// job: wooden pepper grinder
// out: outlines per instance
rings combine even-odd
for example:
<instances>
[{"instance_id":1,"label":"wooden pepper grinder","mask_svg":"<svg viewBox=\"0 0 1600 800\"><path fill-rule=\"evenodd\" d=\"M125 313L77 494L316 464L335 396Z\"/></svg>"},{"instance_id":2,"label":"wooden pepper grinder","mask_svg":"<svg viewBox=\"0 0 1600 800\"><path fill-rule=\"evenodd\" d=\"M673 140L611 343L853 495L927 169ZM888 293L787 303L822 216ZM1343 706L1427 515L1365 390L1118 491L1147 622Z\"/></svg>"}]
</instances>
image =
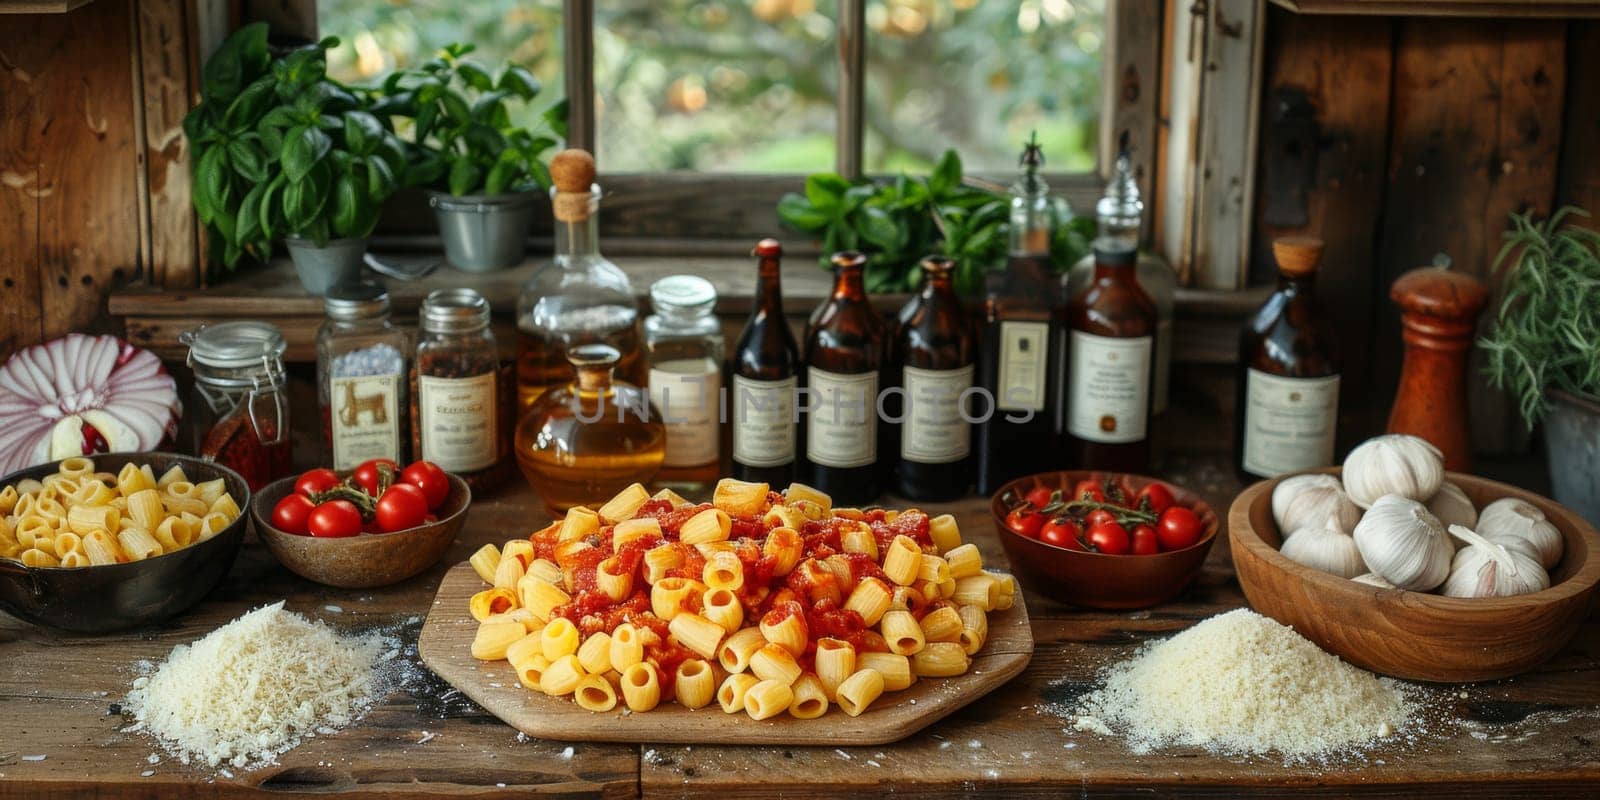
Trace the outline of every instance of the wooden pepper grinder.
<instances>
[{"instance_id":1,"label":"wooden pepper grinder","mask_svg":"<svg viewBox=\"0 0 1600 800\"><path fill-rule=\"evenodd\" d=\"M1390 298L1400 307L1405 351L1398 391L1388 424L1388 432L1416 435L1431 442L1442 451L1446 470L1467 471L1471 464L1466 369L1478 317L1489 297L1485 284L1472 276L1449 269L1447 258L1442 266L1418 268L1403 274L1391 287Z\"/></svg>"}]
</instances>

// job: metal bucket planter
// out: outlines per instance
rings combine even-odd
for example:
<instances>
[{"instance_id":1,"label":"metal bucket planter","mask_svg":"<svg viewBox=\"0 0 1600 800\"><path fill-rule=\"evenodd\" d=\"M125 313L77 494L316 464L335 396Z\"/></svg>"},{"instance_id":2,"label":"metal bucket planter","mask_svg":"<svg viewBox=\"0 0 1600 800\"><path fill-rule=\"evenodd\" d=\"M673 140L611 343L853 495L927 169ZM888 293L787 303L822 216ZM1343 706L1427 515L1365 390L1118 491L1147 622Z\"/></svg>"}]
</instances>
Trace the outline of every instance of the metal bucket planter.
<instances>
[{"instance_id":1,"label":"metal bucket planter","mask_svg":"<svg viewBox=\"0 0 1600 800\"><path fill-rule=\"evenodd\" d=\"M1548 392L1550 403L1543 421L1543 432L1547 459L1551 475L1554 499L1575 511L1591 524L1600 525L1600 400L1552 388Z\"/></svg>"},{"instance_id":2,"label":"metal bucket planter","mask_svg":"<svg viewBox=\"0 0 1600 800\"><path fill-rule=\"evenodd\" d=\"M321 248L310 240L291 236L285 241L301 285L310 294L321 296L333 287L359 278L367 245L366 238L331 239Z\"/></svg>"},{"instance_id":3,"label":"metal bucket planter","mask_svg":"<svg viewBox=\"0 0 1600 800\"><path fill-rule=\"evenodd\" d=\"M430 204L434 209L448 263L461 270L472 272L484 272L520 264L524 257L524 246L537 194L530 192L498 195L464 196L458 197L439 192L430 192Z\"/></svg>"}]
</instances>

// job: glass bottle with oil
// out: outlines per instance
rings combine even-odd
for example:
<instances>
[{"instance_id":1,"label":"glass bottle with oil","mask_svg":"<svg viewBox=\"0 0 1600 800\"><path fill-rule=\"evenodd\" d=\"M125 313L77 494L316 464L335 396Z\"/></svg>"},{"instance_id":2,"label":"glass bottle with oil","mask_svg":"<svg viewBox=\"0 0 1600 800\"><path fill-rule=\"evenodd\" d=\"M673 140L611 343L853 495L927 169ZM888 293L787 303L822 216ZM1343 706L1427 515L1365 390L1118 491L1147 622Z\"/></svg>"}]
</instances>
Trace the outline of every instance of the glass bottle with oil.
<instances>
[{"instance_id":1,"label":"glass bottle with oil","mask_svg":"<svg viewBox=\"0 0 1600 800\"><path fill-rule=\"evenodd\" d=\"M696 275L672 275L654 282L650 291L654 312L644 323L646 352L649 369L648 389L650 400L665 421L667 436L665 458L658 482L693 498L708 493L720 476L721 439L720 408L722 368L725 347L721 327L714 313L718 293L710 282Z\"/></svg>"}]
</instances>

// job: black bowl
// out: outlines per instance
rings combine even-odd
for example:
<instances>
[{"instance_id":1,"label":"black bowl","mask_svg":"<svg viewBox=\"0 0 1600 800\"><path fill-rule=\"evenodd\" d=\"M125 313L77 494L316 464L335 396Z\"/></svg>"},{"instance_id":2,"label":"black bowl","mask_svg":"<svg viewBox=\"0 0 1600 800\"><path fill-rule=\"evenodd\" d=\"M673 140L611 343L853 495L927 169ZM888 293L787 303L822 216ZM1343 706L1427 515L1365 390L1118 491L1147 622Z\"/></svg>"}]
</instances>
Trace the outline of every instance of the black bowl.
<instances>
[{"instance_id":1,"label":"black bowl","mask_svg":"<svg viewBox=\"0 0 1600 800\"><path fill-rule=\"evenodd\" d=\"M116 473L127 463L149 464L158 476L177 464L194 483L221 478L242 511L234 522L213 537L171 553L127 563L74 568L34 568L0 558L0 610L38 625L81 633L100 633L120 630L167 619L193 606L221 582L235 560L249 522L250 492L243 478L231 469L193 457L155 452L102 454L93 457L97 471ZM59 461L33 467L0 478L0 488L30 478L37 480L58 471Z\"/></svg>"}]
</instances>

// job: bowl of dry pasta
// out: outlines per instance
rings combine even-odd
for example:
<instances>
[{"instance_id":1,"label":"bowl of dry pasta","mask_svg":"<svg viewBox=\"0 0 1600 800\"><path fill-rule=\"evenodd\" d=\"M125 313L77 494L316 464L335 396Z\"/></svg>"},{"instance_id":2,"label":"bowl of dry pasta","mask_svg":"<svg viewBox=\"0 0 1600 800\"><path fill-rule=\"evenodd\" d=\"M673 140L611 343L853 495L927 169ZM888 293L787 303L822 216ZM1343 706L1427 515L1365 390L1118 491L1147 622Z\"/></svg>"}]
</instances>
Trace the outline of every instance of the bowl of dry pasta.
<instances>
[{"instance_id":1,"label":"bowl of dry pasta","mask_svg":"<svg viewBox=\"0 0 1600 800\"><path fill-rule=\"evenodd\" d=\"M120 630L166 619L191 607L221 582L234 561L247 528L248 485L236 472L206 460L168 453L117 453L73 458L28 468L0 480L0 608L28 622L69 631L91 633Z\"/></svg>"}]
</instances>

